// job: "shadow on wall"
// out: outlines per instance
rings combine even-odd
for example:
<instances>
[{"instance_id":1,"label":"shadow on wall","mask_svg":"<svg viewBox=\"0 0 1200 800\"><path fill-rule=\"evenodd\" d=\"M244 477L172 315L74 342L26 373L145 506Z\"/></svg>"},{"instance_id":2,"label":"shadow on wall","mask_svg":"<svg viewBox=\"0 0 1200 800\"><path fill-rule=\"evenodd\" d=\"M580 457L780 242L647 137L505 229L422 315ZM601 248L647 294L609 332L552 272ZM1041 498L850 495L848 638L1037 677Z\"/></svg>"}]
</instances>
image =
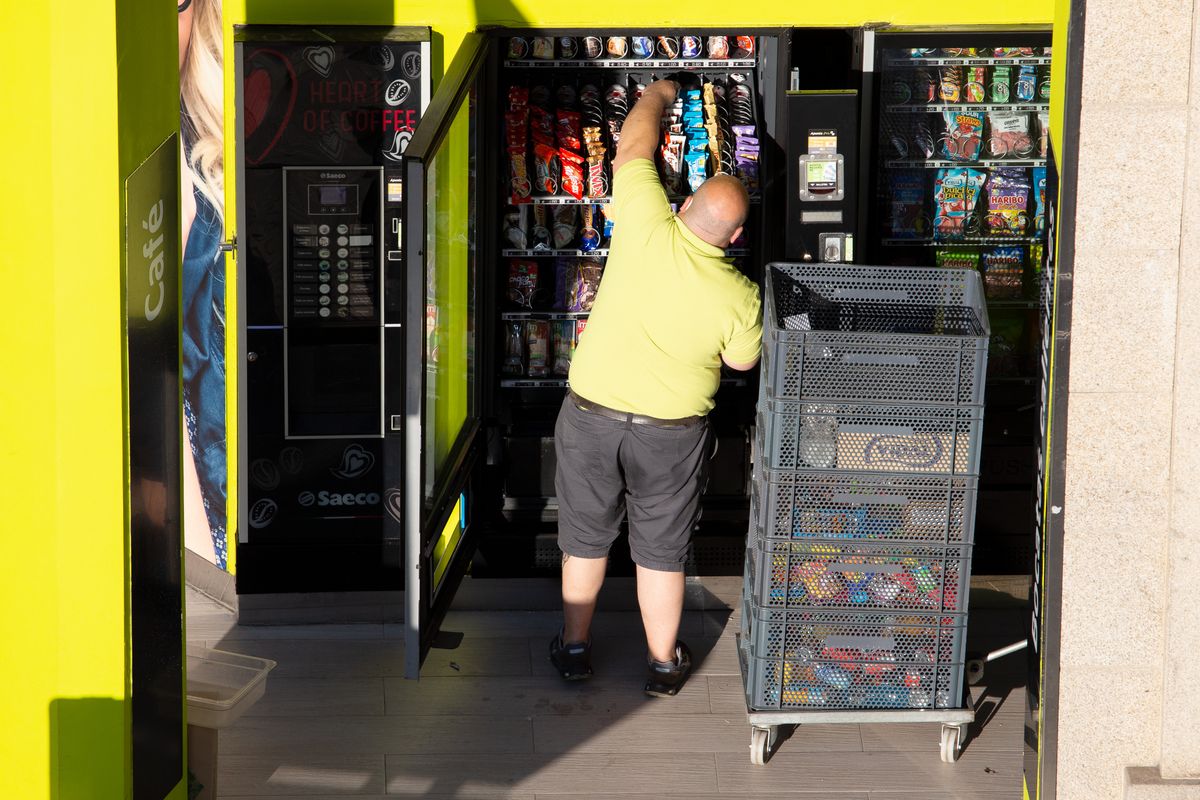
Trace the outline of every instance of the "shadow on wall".
<instances>
[{"instance_id":1,"label":"shadow on wall","mask_svg":"<svg viewBox=\"0 0 1200 800\"><path fill-rule=\"evenodd\" d=\"M126 702L110 698L65 698L52 701L49 707L49 729L50 799L55 800L101 800L126 795L125 776L124 728L127 713Z\"/></svg>"}]
</instances>

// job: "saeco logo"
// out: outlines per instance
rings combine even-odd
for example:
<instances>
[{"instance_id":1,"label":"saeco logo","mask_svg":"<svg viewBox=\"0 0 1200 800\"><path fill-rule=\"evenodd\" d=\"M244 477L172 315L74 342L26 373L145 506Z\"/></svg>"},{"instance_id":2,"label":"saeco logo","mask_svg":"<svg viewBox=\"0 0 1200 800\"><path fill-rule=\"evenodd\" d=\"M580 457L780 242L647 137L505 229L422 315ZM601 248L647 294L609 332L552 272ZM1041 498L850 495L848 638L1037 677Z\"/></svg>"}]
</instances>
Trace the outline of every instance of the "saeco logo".
<instances>
[{"instance_id":1,"label":"saeco logo","mask_svg":"<svg viewBox=\"0 0 1200 800\"><path fill-rule=\"evenodd\" d=\"M297 501L301 506L308 507L315 505L319 507L350 507L377 506L381 501L381 496L375 492L333 492L322 490L315 493L307 491L301 492L297 497Z\"/></svg>"}]
</instances>

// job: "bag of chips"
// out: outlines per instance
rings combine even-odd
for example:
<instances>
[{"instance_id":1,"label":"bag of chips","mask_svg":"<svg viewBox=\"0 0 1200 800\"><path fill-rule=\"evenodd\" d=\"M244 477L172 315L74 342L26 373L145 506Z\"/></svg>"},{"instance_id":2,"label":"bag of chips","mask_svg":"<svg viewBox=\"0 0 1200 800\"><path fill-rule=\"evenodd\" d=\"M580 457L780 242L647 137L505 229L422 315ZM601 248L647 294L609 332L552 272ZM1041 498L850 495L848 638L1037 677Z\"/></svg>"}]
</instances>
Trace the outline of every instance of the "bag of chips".
<instances>
[{"instance_id":1,"label":"bag of chips","mask_svg":"<svg viewBox=\"0 0 1200 800\"><path fill-rule=\"evenodd\" d=\"M538 286L538 266L535 261L513 260L509 263L508 298L510 302L519 307L532 310Z\"/></svg>"},{"instance_id":2,"label":"bag of chips","mask_svg":"<svg viewBox=\"0 0 1200 800\"><path fill-rule=\"evenodd\" d=\"M528 365L527 372L530 377L546 377L548 369L549 341L549 323L542 320L531 320L526 323L526 342L528 358Z\"/></svg>"}]
</instances>

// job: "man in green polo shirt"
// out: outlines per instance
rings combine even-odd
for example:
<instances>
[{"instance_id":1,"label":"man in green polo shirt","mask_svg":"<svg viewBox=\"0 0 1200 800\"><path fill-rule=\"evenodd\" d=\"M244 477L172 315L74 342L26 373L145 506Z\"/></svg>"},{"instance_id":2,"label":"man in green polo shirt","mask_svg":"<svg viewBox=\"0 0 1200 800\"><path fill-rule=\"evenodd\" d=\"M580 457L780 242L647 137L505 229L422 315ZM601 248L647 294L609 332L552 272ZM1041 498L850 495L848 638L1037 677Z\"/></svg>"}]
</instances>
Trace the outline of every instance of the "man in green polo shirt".
<instances>
[{"instance_id":1,"label":"man in green polo shirt","mask_svg":"<svg viewBox=\"0 0 1200 800\"><path fill-rule=\"evenodd\" d=\"M570 370L570 388L556 422L556 489L559 502L559 545L563 553L564 629L551 641L550 658L566 680L590 677L590 624L606 570L607 555L623 516L627 516L631 554L637 568L638 597L648 645L648 695L675 695L691 668L690 652L678 637L684 594L683 566L700 505L709 452L708 412L713 408L722 362L734 370L750 370L758 361L762 336L759 289L733 266L723 250L740 235L749 205L745 187L730 175L716 175L706 182L673 213L653 161L662 138L660 120L680 89L674 81L660 80L647 87L625 121L614 163L613 199L608 211L615 227L602 285Z\"/></svg>"}]
</instances>

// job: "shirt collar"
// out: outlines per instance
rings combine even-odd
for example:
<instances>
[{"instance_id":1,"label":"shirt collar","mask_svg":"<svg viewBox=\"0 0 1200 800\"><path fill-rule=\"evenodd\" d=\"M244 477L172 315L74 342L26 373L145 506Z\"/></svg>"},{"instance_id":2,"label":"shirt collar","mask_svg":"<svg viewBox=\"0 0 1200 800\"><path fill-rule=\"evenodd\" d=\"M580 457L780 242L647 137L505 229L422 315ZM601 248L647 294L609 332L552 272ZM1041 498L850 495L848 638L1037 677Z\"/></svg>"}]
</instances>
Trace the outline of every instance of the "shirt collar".
<instances>
[{"instance_id":1,"label":"shirt collar","mask_svg":"<svg viewBox=\"0 0 1200 800\"><path fill-rule=\"evenodd\" d=\"M723 258L726 256L724 249L720 248L705 241L698 236L685 224L683 220L676 216L675 219L678 229L686 242L705 255L714 257Z\"/></svg>"}]
</instances>

